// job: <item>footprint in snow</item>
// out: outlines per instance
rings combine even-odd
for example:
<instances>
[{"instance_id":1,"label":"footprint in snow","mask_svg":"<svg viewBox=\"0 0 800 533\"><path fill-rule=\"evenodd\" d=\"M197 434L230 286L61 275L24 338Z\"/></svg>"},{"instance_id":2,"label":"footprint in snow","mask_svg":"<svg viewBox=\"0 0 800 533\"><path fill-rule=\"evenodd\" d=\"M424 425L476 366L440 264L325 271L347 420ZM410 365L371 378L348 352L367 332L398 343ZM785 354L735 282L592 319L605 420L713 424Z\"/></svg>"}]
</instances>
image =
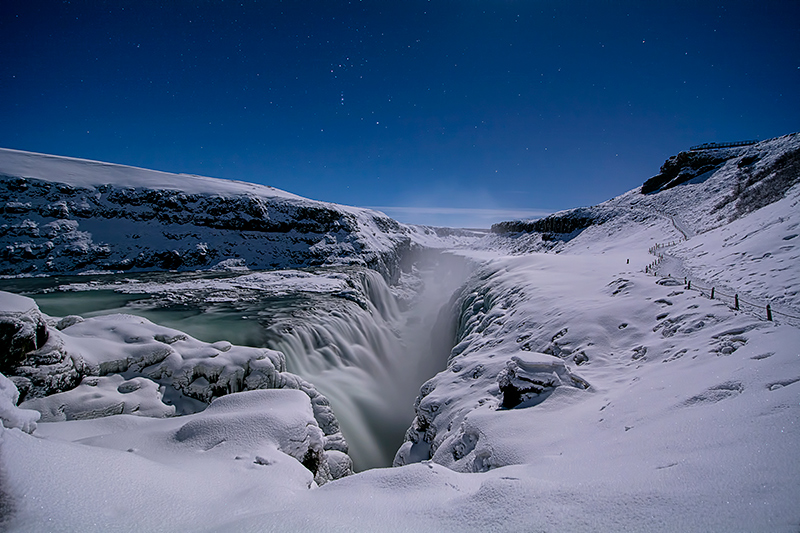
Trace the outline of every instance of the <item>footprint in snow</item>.
<instances>
[{"instance_id":1,"label":"footprint in snow","mask_svg":"<svg viewBox=\"0 0 800 533\"><path fill-rule=\"evenodd\" d=\"M694 406L700 404L704 404L715 403L735 396L743 392L744 388L741 382L729 381L709 388L707 390L684 401L682 405L686 407Z\"/></svg>"},{"instance_id":2,"label":"footprint in snow","mask_svg":"<svg viewBox=\"0 0 800 533\"><path fill-rule=\"evenodd\" d=\"M774 391L787 386L791 385L795 383L800 382L800 377L792 379L785 380L773 383L767 386L770 391Z\"/></svg>"}]
</instances>

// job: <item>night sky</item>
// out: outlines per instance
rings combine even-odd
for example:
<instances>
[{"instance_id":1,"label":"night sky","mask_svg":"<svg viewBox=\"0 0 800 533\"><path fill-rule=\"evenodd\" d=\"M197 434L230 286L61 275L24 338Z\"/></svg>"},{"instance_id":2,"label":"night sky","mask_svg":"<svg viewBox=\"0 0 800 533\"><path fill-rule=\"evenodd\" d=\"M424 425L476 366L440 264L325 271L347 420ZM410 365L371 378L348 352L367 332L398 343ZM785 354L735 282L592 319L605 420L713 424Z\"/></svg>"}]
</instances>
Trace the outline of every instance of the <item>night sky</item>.
<instances>
[{"instance_id":1,"label":"night sky","mask_svg":"<svg viewBox=\"0 0 800 533\"><path fill-rule=\"evenodd\" d=\"M149 168L264 183L314 199L378 208L401 221L482 227L501 219L525 217L606 200L641 184L670 156L697 143L769 138L800 130L800 2L794 0L734 2L484 1L283 1L67 1L3 0L0 4L0 147L100 160Z\"/></svg>"}]
</instances>

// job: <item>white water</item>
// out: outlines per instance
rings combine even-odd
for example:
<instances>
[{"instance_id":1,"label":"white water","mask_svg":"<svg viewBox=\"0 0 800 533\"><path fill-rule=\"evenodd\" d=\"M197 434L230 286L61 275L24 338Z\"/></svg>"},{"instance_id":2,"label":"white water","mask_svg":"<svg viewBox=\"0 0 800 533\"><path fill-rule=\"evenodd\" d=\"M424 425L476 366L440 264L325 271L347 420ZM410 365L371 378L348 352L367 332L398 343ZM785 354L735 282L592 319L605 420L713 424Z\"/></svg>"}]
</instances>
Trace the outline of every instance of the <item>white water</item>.
<instances>
[{"instance_id":1,"label":"white water","mask_svg":"<svg viewBox=\"0 0 800 533\"><path fill-rule=\"evenodd\" d=\"M427 258L418 261L415 273L421 284L407 309L400 309L396 298L381 276L372 270L355 271L350 275L361 283L354 292L362 297L364 308L352 301L327 295L305 300L296 296L266 297L254 292L220 306L204 289L181 292L183 303L170 304L168 297L151 298L145 290L142 294L118 294L112 290L131 276L68 279L72 284L94 281L105 285L106 290L52 291L62 283L57 280L10 280L5 288L18 292L31 291L43 311L54 316L81 314L87 317L118 312L140 315L162 325L179 329L207 342L227 340L236 344L268 346L286 354L288 369L310 382L329 399L346 438L357 470L390 465L415 415L413 405L422 384L445 367L454 340L455 312L448 307L452 295L466 279L472 266L464 258L431 252ZM139 275L136 279L160 286L183 282L187 274L158 273Z\"/></svg>"},{"instance_id":2,"label":"white water","mask_svg":"<svg viewBox=\"0 0 800 533\"><path fill-rule=\"evenodd\" d=\"M466 262L453 256L444 256L428 262L418 273L424 284L408 310L401 311L394 296L380 275L369 270L362 273L363 292L369 296L366 310L349 301L343 302L343 310L317 314L292 323L290 329L283 323L270 345L286 355L288 369L313 383L331 402L349 446L357 470L390 465L414 416L413 405L421 384L446 366L454 335L453 315L447 305L452 294L466 278L468 269Z\"/></svg>"}]
</instances>

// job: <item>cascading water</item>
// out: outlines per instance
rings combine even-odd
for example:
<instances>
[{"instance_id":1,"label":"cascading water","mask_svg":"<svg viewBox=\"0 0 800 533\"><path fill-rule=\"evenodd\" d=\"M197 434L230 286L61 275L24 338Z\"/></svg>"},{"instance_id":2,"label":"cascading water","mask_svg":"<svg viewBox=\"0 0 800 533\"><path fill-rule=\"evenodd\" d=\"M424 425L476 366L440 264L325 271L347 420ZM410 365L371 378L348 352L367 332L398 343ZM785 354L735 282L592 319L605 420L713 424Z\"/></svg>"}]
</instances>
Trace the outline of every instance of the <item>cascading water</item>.
<instances>
[{"instance_id":1,"label":"cascading water","mask_svg":"<svg viewBox=\"0 0 800 533\"><path fill-rule=\"evenodd\" d=\"M148 273L96 277L8 280L5 288L34 295L43 311L56 317L78 312L86 317L117 312L136 314L210 342L226 340L234 344L265 346L284 352L289 370L310 382L329 399L346 438L357 470L390 465L415 414L412 406L422 384L445 367L455 337L455 310L447 308L451 296L466 279L472 268L470 261L451 254L428 251L424 257L416 257L416 265L395 290L404 296L397 298L377 271L362 269L315 269L309 273L296 271L277 272L277 279L300 280L297 288L273 290L271 282L259 282L261 273ZM305 290L306 279L323 280L349 280L348 290Z\"/></svg>"},{"instance_id":2,"label":"cascading water","mask_svg":"<svg viewBox=\"0 0 800 533\"><path fill-rule=\"evenodd\" d=\"M409 307L401 312L396 298L380 275L372 271L358 272L360 285L355 292L363 298L343 299L335 309L315 311L271 326L268 345L286 355L288 369L313 383L331 402L349 446L357 470L391 465L393 458L414 415L413 404L422 383L444 368L452 345L454 326L451 313L440 313L452 294L466 277L467 265L462 258L437 256L436 261L429 261L416 272L420 287Z\"/></svg>"}]
</instances>

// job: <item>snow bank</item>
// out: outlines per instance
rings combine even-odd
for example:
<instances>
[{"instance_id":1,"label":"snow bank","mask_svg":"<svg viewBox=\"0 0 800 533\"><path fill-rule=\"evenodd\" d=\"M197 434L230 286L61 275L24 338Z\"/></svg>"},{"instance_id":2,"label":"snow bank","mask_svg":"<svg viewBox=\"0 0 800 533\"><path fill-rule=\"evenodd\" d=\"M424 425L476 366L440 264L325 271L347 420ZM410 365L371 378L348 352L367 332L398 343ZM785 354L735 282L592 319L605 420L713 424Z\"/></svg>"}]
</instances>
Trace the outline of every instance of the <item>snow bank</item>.
<instances>
[{"instance_id":1,"label":"snow bank","mask_svg":"<svg viewBox=\"0 0 800 533\"><path fill-rule=\"evenodd\" d=\"M263 509L281 509L287 500L324 482L328 467L323 461L322 432L316 423L308 396L297 390L258 390L231 395L214 401L205 412L185 416L159 419L122 415L89 420L40 424L33 436L5 431L0 449L4 462L3 490L10 495L12 514L5 525L16 531L52 530L52 521L57 519L59 531L113 531L226 529L225 524L235 516L241 518ZM65 490L66 480L81 490ZM22 462L19 469L7 459Z\"/></svg>"},{"instance_id":2,"label":"snow bank","mask_svg":"<svg viewBox=\"0 0 800 533\"><path fill-rule=\"evenodd\" d=\"M316 423L321 429L321 449L346 454L348 448L327 398L298 376L286 371L284 354L273 350L236 346L224 341L205 343L177 330L156 325L146 319L131 315L116 314L84 319L75 316L50 321L62 329L45 326L47 340L45 344L24 354L24 361L13 369L14 379L24 392L24 408L35 409L42 414L43 421L76 420L132 413L143 416L161 417L200 411L215 398L248 390L267 389L294 389L305 395L313 408ZM6 315L16 316L24 308L23 317L33 317L44 323L44 318L32 300L0 292L0 300L15 305ZM320 483L329 478L328 459L324 457L316 461ZM336 472L348 472L347 456L337 454L332 461L338 465Z\"/></svg>"},{"instance_id":3,"label":"snow bank","mask_svg":"<svg viewBox=\"0 0 800 533\"><path fill-rule=\"evenodd\" d=\"M112 290L121 293L133 294L168 295L173 302L181 298L181 294L203 292L215 302L237 301L244 294L251 292L277 297L300 293L318 293L323 294L338 293L352 289L349 276L343 272L318 271L314 272L294 270L290 269L249 273L233 277L219 278L201 278L178 282L164 281L145 282L129 279L112 283L93 282L89 283L73 283L61 286L59 290L78 291Z\"/></svg>"},{"instance_id":4,"label":"snow bank","mask_svg":"<svg viewBox=\"0 0 800 533\"><path fill-rule=\"evenodd\" d=\"M2 164L2 171L8 176L31 177L55 183L62 183L73 187L94 188L117 182L145 188L180 191L190 194L214 194L218 195L249 194L265 197L272 197L292 199L302 199L299 196L271 187L233 180L227 180L184 174L177 174L89 160L6 149L0 149L0 160Z\"/></svg>"},{"instance_id":5,"label":"snow bank","mask_svg":"<svg viewBox=\"0 0 800 533\"><path fill-rule=\"evenodd\" d=\"M131 414L150 417L166 417L175 415L175 406L165 405L162 401L162 394L157 383L151 380L140 377L127 380L120 375L112 375L103 377L84 377L79 386L71 390L41 398L37 398L21 403L20 407L41 412L41 422L89 419L121 414Z\"/></svg>"},{"instance_id":6,"label":"snow bank","mask_svg":"<svg viewBox=\"0 0 800 533\"><path fill-rule=\"evenodd\" d=\"M19 398L19 393L14 383L2 374L0 374L0 426L7 429L18 428L27 433L33 433L37 426L36 422L40 419L40 414L35 410L17 407L17 402Z\"/></svg>"}]
</instances>

